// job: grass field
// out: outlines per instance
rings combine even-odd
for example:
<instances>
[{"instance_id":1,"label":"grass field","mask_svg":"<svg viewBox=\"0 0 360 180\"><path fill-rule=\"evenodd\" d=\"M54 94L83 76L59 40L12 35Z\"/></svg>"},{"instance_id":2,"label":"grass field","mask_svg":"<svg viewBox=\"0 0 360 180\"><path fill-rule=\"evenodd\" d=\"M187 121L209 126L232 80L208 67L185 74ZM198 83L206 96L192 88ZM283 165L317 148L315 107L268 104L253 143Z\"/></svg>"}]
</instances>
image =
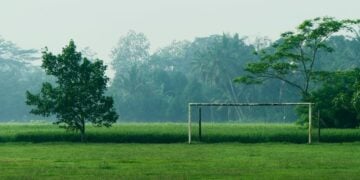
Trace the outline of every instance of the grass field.
<instances>
[{"instance_id":1,"label":"grass field","mask_svg":"<svg viewBox=\"0 0 360 180\"><path fill-rule=\"evenodd\" d=\"M203 142L196 142L190 145L186 143L187 139L187 125L179 123L157 123L117 124L110 128L96 128L91 126L87 127L87 143L79 143L79 133L69 132L50 124L26 124L4 123L0 125L0 179L240 179L358 179L360 175L360 142L346 143L324 143L307 145L307 128L286 124L264 124L203 124ZM360 141L360 129L343 130L339 129L323 129L321 137L322 141L335 142ZM197 126L193 126L194 137L197 141Z\"/></svg>"},{"instance_id":2,"label":"grass field","mask_svg":"<svg viewBox=\"0 0 360 180\"><path fill-rule=\"evenodd\" d=\"M317 144L313 145L301 144L262 143L252 144L230 143L200 144L189 145L184 143L166 144L125 144L103 143L89 143L85 144L77 143L0 143L0 179L360 179L360 143L328 144Z\"/></svg>"},{"instance_id":3,"label":"grass field","mask_svg":"<svg viewBox=\"0 0 360 180\"><path fill-rule=\"evenodd\" d=\"M307 143L308 137L307 128L290 124L232 124L230 123L218 124L204 123L202 131L203 136L202 141L208 143L234 142L249 143L276 142ZM88 142L107 143L182 143L187 141L187 124L183 123L126 123L122 124L117 124L110 128L100 128L88 126L86 130ZM67 132L63 129L51 124L24 124L4 123L0 125L0 142L57 142L61 141L76 142L80 140L79 134L72 132ZM323 129L321 132L321 142L351 142L360 141L360 129ZM192 129L193 133L193 140L198 141L198 130L195 124ZM315 143L317 140L317 132L315 128L312 135Z\"/></svg>"}]
</instances>

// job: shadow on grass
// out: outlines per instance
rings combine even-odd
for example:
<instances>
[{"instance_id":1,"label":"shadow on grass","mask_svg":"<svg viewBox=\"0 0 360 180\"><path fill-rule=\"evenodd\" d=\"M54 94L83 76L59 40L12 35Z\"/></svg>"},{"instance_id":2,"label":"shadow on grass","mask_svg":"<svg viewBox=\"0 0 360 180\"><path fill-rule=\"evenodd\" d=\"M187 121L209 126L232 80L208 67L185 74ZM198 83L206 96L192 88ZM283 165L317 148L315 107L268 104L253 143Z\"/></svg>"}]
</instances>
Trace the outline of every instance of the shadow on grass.
<instances>
[{"instance_id":1,"label":"shadow on grass","mask_svg":"<svg viewBox=\"0 0 360 180\"><path fill-rule=\"evenodd\" d=\"M133 134L129 135L123 134L92 134L90 133L86 135L86 142L101 143L177 143L186 141L186 137L181 135L161 134ZM30 133L28 134L18 134L14 136L14 138L0 138L0 142L31 142L35 143L48 142L80 142L80 135L72 133L66 134L61 133L43 134Z\"/></svg>"},{"instance_id":2,"label":"shadow on grass","mask_svg":"<svg viewBox=\"0 0 360 180\"><path fill-rule=\"evenodd\" d=\"M183 143L187 142L187 135L179 134L109 134L89 133L86 138L87 142L92 143ZM205 143L218 143L229 142L252 143L277 142L296 143L307 143L308 138L306 134L290 134L254 135L249 134L245 135L244 134L236 135L219 135L213 134L211 135L203 136L201 141ZM20 133L12 136L2 137L0 135L0 142L31 142L35 143L50 142L80 142L80 135L75 133ZM321 142L351 142L360 141L360 134L326 134L321 136ZM192 138L194 142L199 140L197 136L193 136ZM317 137L312 140L317 142Z\"/></svg>"}]
</instances>

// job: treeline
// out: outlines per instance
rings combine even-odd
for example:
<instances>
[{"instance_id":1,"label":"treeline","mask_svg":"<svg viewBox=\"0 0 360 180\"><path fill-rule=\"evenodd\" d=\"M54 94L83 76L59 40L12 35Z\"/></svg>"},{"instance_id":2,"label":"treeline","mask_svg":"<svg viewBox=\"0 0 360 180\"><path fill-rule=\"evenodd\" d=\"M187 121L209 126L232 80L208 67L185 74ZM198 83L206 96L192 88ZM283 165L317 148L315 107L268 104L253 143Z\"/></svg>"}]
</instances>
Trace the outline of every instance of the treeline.
<instances>
[{"instance_id":1,"label":"treeline","mask_svg":"<svg viewBox=\"0 0 360 180\"><path fill-rule=\"evenodd\" d=\"M174 41L169 46L162 48L151 54L149 51L149 43L144 34L131 31L125 36L120 39L117 47L113 52L113 63L116 74L109 91L113 96L119 113L122 119L128 121L184 121L187 116L187 103L192 102L252 102L256 101L267 102L275 102L292 100L296 99L292 94L291 90L280 82L275 81L267 84L261 87L250 87L238 85L233 82L234 78L243 73L244 66L251 61L256 60L254 52L258 48L265 48L267 45L267 40L260 41L255 45L246 42L247 38L241 38L238 34L230 35L232 34L213 35L208 37L196 38L193 42L183 41ZM216 119L220 121L232 120L236 120L247 115L253 114L255 112L244 112L245 110L237 108L227 109L229 108L214 109L204 115L213 115L212 119Z\"/></svg>"},{"instance_id":2,"label":"treeline","mask_svg":"<svg viewBox=\"0 0 360 180\"><path fill-rule=\"evenodd\" d=\"M280 81L272 80L260 85L249 86L233 83L234 78L245 74L244 69L248 63L259 61L259 57L253 53L265 49L270 48L271 42L265 38L258 38L250 43L247 38L234 34L213 35L206 37L198 37L191 41L174 41L169 45L152 52L150 50L150 43L144 34L131 31L120 39L113 51L112 60L115 73L107 93L114 97L115 107L120 117L119 122L130 121L184 121L187 116L187 103L192 102L279 102L300 101L301 97L296 89ZM1 38L0 43L0 79L1 83L0 94L0 121L26 121L40 118L29 114L30 108L25 105L25 90L38 91L42 82L48 79L42 69L33 64L33 60L38 58L38 53L34 50L24 50ZM327 43L336 50L331 53L320 54L315 67L320 70L332 71L347 70L359 67L360 48L359 37L350 38L342 35L330 37ZM257 114L256 119L266 118L270 116L283 119L285 113L281 110L262 109L261 112L254 110L236 108L232 109L220 108L207 113L212 115L213 119L224 120L234 120L239 119ZM292 113L288 113L289 121L296 116Z\"/></svg>"}]
</instances>

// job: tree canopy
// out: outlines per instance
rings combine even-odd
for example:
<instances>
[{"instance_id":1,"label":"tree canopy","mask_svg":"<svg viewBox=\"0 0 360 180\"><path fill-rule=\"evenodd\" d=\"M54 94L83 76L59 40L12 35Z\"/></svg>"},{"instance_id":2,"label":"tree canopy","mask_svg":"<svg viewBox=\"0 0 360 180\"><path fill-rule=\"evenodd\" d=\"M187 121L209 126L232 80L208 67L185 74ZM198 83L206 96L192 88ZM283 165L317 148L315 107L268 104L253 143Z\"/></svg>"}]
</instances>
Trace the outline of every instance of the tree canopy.
<instances>
[{"instance_id":1,"label":"tree canopy","mask_svg":"<svg viewBox=\"0 0 360 180\"><path fill-rule=\"evenodd\" d=\"M235 82L244 83L261 83L270 79L276 79L284 82L294 87L300 91L302 96L305 98L309 95L309 91L313 88L313 82L316 71L314 68L319 58L319 53L330 53L335 50L328 44L328 39L333 35L341 31L351 31L352 25L359 23L359 21L353 20L339 20L329 17L323 17L310 20L306 20L299 25L294 32L291 31L281 34L281 39L274 43L271 49L267 50L262 50L257 53L260 57L260 62L249 63L245 69L249 73L235 79Z\"/></svg>"},{"instance_id":2,"label":"tree canopy","mask_svg":"<svg viewBox=\"0 0 360 180\"><path fill-rule=\"evenodd\" d=\"M106 67L100 59L93 62L83 57L81 53L76 51L75 43L71 40L68 46L63 49L62 54L54 55L46 50L42 52L43 56L42 68L44 68L47 75L55 76L55 84L47 82L43 83L40 93L33 94L28 91L26 93L27 98L26 103L34 107L30 112L34 114L46 116L55 115L57 119L55 123L70 130L79 130L81 134L81 140L85 141L85 126L87 121L98 126L104 126L108 127L117 120L118 116L113 106L113 101L112 97L104 96L108 79L105 75Z\"/></svg>"}]
</instances>

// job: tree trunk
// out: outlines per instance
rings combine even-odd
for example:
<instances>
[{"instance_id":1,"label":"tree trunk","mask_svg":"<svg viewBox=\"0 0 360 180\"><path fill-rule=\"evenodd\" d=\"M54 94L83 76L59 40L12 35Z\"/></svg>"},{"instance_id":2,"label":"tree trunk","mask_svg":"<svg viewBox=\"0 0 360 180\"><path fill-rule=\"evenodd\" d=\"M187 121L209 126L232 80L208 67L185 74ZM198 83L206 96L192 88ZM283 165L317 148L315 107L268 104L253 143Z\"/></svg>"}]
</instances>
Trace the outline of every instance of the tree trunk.
<instances>
[{"instance_id":1,"label":"tree trunk","mask_svg":"<svg viewBox=\"0 0 360 180\"><path fill-rule=\"evenodd\" d=\"M84 120L82 120L81 125L80 134L81 132L81 142L86 142L85 129L85 124Z\"/></svg>"},{"instance_id":2,"label":"tree trunk","mask_svg":"<svg viewBox=\"0 0 360 180\"><path fill-rule=\"evenodd\" d=\"M85 134L85 132L83 128L81 131L81 142L85 142L86 141Z\"/></svg>"}]
</instances>

